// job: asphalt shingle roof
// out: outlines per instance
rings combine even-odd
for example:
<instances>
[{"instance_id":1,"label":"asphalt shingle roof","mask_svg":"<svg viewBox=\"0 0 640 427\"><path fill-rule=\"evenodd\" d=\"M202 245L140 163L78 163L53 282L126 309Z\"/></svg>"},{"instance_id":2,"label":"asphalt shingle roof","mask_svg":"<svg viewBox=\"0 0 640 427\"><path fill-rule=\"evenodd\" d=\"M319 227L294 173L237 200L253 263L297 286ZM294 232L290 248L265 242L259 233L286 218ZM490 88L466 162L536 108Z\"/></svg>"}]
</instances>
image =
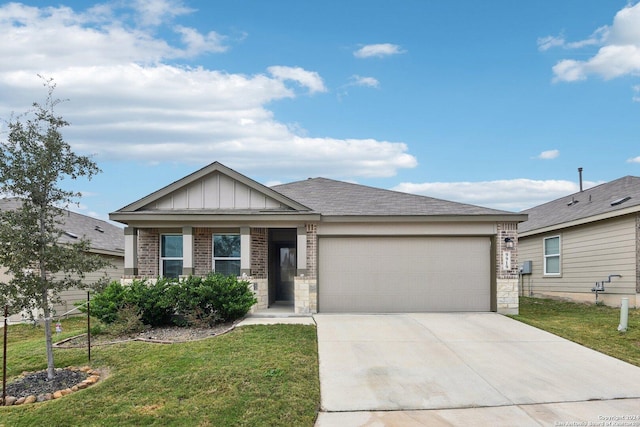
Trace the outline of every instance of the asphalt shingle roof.
<instances>
[{"instance_id":1,"label":"asphalt shingle roof","mask_svg":"<svg viewBox=\"0 0 640 427\"><path fill-rule=\"evenodd\" d=\"M336 216L355 216L359 215L368 216L408 216L415 215L426 216L461 215L495 215L514 214L509 212L444 200L366 186L323 178L310 178L306 180L270 187L278 192L302 204L323 215Z\"/></svg>"},{"instance_id":2,"label":"asphalt shingle roof","mask_svg":"<svg viewBox=\"0 0 640 427\"><path fill-rule=\"evenodd\" d=\"M518 231L522 233L568 222L588 218L593 216L621 210L640 205L640 177L626 176L616 180L593 187L520 212L528 215L528 220L519 224ZM612 202L619 201L627 197L631 198L613 206Z\"/></svg>"},{"instance_id":3,"label":"asphalt shingle roof","mask_svg":"<svg viewBox=\"0 0 640 427\"><path fill-rule=\"evenodd\" d=\"M66 233L61 236L60 243L72 243L83 237L90 240L92 249L97 250L124 253L124 233L122 229L105 221L70 211L65 210L63 219L64 223L61 227ZM2 198L0 201L0 210L15 210L21 206L21 201L17 198Z\"/></svg>"}]
</instances>

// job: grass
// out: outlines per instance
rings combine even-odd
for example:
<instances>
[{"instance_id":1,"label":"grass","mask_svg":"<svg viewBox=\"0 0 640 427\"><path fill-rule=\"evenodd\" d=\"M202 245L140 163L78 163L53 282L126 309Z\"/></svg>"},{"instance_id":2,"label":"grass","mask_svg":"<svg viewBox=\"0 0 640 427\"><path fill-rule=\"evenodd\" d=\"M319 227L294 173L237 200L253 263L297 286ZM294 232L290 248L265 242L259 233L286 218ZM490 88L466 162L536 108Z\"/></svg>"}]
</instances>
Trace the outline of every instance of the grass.
<instances>
[{"instance_id":1,"label":"grass","mask_svg":"<svg viewBox=\"0 0 640 427\"><path fill-rule=\"evenodd\" d=\"M619 332L617 328L620 322L620 309L606 306L599 306L546 299L521 297L519 315L510 317L520 321L547 331L593 349L640 367L640 309L629 309L628 327L627 332Z\"/></svg>"},{"instance_id":2,"label":"grass","mask_svg":"<svg viewBox=\"0 0 640 427\"><path fill-rule=\"evenodd\" d=\"M109 375L93 387L56 400L37 404L0 408L0 426L63 425L103 426L249 426L262 425L313 426L320 402L316 332L315 327L302 325L242 326L225 335L190 343L164 345L134 342L92 348L91 367L109 370ZM25 371L34 371L46 368L43 328L26 325L12 325L8 327L9 338L7 364L9 378ZM88 365L86 349L54 349L57 367ZM83 332L84 320L76 318L63 321L63 332L59 339Z\"/></svg>"}]
</instances>

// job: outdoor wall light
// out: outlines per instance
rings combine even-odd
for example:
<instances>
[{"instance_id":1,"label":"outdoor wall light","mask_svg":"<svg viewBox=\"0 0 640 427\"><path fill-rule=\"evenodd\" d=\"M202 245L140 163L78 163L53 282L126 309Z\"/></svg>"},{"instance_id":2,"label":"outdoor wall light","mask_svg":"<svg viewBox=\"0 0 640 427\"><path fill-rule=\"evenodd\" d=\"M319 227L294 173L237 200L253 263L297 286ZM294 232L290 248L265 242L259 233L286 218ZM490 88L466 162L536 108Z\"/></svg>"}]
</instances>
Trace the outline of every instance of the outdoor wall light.
<instances>
[{"instance_id":1,"label":"outdoor wall light","mask_svg":"<svg viewBox=\"0 0 640 427\"><path fill-rule=\"evenodd\" d=\"M512 249L514 246L514 242L512 238L508 237L507 236L504 240L506 248L508 249Z\"/></svg>"}]
</instances>

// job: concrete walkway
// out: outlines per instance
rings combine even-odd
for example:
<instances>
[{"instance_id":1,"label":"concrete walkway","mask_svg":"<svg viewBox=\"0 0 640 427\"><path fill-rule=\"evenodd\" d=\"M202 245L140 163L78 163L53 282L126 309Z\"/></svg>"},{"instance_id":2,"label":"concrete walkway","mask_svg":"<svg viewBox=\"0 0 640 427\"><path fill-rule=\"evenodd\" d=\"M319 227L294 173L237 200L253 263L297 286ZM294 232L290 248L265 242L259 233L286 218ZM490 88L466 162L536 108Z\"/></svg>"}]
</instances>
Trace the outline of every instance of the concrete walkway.
<instances>
[{"instance_id":1,"label":"concrete walkway","mask_svg":"<svg viewBox=\"0 0 640 427\"><path fill-rule=\"evenodd\" d=\"M556 425L581 422L605 425L607 421L625 421L640 427L640 368L609 357L548 333L494 313L445 314L426 313L391 315L315 315L318 331L321 390L321 409L316 426L457 425Z\"/></svg>"}]
</instances>

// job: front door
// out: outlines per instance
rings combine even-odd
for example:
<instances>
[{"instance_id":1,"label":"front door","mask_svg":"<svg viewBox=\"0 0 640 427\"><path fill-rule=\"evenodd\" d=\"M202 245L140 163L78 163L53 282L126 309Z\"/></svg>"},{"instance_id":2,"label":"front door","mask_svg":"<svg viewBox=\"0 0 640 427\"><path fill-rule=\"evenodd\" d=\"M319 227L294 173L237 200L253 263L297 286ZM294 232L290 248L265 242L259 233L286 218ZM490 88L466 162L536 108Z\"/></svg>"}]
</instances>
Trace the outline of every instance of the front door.
<instances>
[{"instance_id":1,"label":"front door","mask_svg":"<svg viewBox=\"0 0 640 427\"><path fill-rule=\"evenodd\" d=\"M275 281L275 296L277 301L292 303L294 302L294 279L296 272L296 249L294 245L288 244L278 244L276 247L277 258L276 262Z\"/></svg>"}]
</instances>

